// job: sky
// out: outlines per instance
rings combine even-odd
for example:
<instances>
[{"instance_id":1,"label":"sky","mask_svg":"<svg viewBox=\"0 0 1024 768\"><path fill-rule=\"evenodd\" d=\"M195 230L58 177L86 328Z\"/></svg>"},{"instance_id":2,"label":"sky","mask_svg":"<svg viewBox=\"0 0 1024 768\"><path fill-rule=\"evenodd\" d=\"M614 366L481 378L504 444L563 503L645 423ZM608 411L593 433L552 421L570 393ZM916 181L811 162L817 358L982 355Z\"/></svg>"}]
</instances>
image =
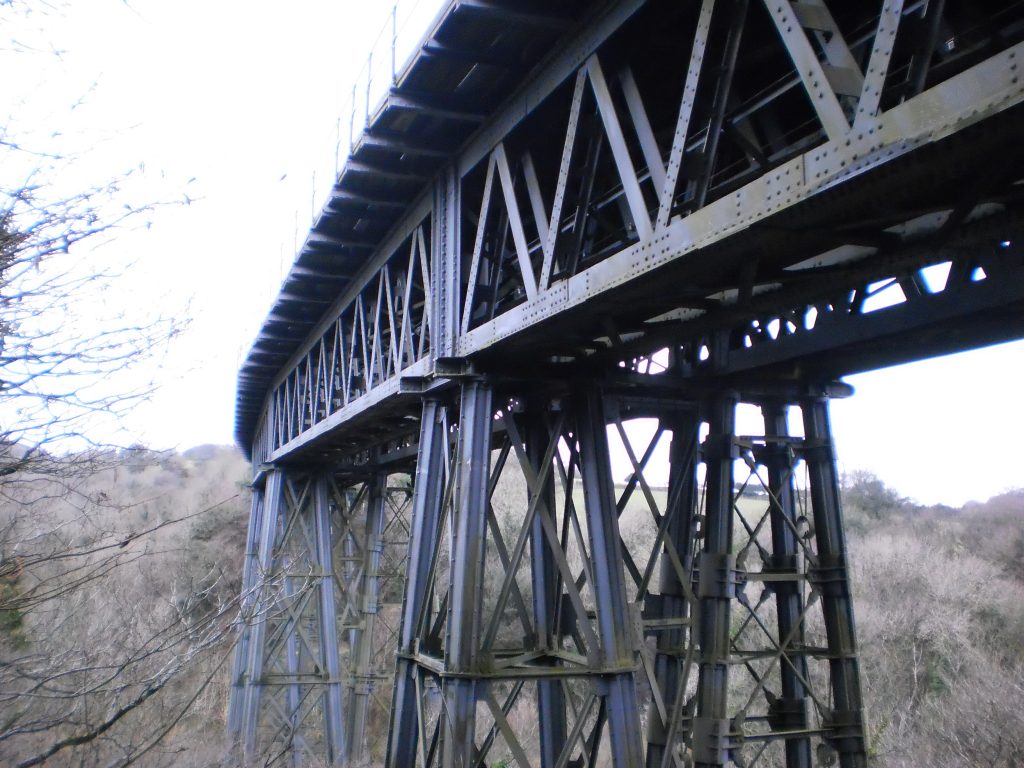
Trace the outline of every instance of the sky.
<instances>
[{"instance_id":1,"label":"sky","mask_svg":"<svg viewBox=\"0 0 1024 768\"><path fill-rule=\"evenodd\" d=\"M0 42L0 64L9 75L0 82L0 101L8 132L78 149L84 159L61 181L70 185L93 174L132 169L143 196L176 203L153 212L149 227L124 232L98 256L131 265L115 292L98 300L132 311L188 316L190 329L160 356L160 391L132 414L128 426L134 439L156 447L184 449L197 444L233 442L235 376L319 203L312 192L331 183L337 155L345 156L353 82L359 81L357 100L365 98L365 64L369 48L378 38L374 86L381 83L380 69L389 70L390 3L341 0L278 2L227 0L93 0L87 3L19 4L2 11L5 42ZM1024 371L1024 344L1017 343L847 378L857 395L832 405L841 468L871 470L903 494L925 503L959 504L1024 485L1017 444L1024 435L1024 410L1015 397ZM403 0L398 16L400 47L407 50L439 8L440 0Z\"/></svg>"}]
</instances>

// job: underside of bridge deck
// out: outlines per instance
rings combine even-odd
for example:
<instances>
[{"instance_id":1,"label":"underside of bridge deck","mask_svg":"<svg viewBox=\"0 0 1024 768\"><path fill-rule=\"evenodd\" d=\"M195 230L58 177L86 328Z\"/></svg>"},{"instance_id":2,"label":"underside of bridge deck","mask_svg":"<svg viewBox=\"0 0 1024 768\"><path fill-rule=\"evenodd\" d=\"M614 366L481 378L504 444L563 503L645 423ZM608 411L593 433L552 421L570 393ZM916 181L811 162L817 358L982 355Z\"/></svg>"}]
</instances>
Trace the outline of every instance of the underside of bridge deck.
<instances>
[{"instance_id":1,"label":"underside of bridge deck","mask_svg":"<svg viewBox=\"0 0 1024 768\"><path fill-rule=\"evenodd\" d=\"M866 765L866 728L828 399L850 394L843 375L1024 336L1024 3L1013 0L723 0L542 3L466 0L448 3L362 133L240 373L236 431L256 470L240 642L233 675L230 725L244 760L402 766L762 766ZM754 435L736 434L737 404L758 406L764 426ZM667 469L651 469L659 440L672 444ZM612 465L609 440L630 466ZM654 438L637 439L639 418Z\"/></svg>"}]
</instances>

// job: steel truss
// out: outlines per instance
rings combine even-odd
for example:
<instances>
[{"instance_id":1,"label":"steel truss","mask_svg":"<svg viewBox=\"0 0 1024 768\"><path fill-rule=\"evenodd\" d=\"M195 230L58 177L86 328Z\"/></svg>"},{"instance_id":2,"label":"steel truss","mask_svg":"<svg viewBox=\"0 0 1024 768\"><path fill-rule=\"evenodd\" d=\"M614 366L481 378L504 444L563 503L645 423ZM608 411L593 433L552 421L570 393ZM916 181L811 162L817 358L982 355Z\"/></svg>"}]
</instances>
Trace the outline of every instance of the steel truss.
<instances>
[{"instance_id":1,"label":"steel truss","mask_svg":"<svg viewBox=\"0 0 1024 768\"><path fill-rule=\"evenodd\" d=\"M407 477L380 470L355 476L321 472L273 470L264 474L255 489L244 577L243 614L233 672L228 725L241 760L247 764L346 764L354 756L380 754L398 625L398 597L405 572L411 491Z\"/></svg>"},{"instance_id":2,"label":"steel truss","mask_svg":"<svg viewBox=\"0 0 1024 768\"><path fill-rule=\"evenodd\" d=\"M707 0L681 8L631 2L617 3L576 31L578 37L460 150L381 240L316 326L304 332L285 310L302 304L302 294L283 291L277 310L261 343L277 349L297 332L306 339L268 382L262 413L246 426L257 461L278 461L323 442L347 423L357 432L389 412L410 413L411 401L403 398L403 380L439 376L443 359L509 355L579 360L641 337L691 337L691 320L706 328L717 315L757 298L781 311L784 292L795 281L814 285L819 304L832 287L833 271L862 264L880 270L894 252L918 252L918 269L962 226L996 214L1019 228L1022 166L1017 140L1024 83L1017 70L1024 53L1022 10L1017 3L995 1L985 21L963 0L942 3L889 0L857 4L755 0ZM309 247L351 265L352 239L323 233L337 206L331 201L310 236ZM253 351L252 369L265 370L271 353ZM406 156L398 150L394 162L377 159L382 174ZM298 269L287 285L317 280ZM731 332L742 319L730 315L720 327ZM946 217L946 224L929 230L926 223ZM338 190L339 201L349 203L353 193ZM981 248L1012 238L997 235Z\"/></svg>"},{"instance_id":3,"label":"steel truss","mask_svg":"<svg viewBox=\"0 0 1024 768\"><path fill-rule=\"evenodd\" d=\"M408 571L386 766L483 766L503 761L525 767L612 764L619 766L813 765L836 753L842 766L865 766L864 738L845 544L825 398L813 392L754 394L766 424L760 436L738 436L733 426L738 394L697 401L666 397L663 391L618 391L568 385L542 396L516 398L496 382L466 381L457 401L430 398L424 403ZM671 442L668 486L659 488L645 476L660 441ZM613 482L609 439L633 466L624 484ZM640 417L657 420L653 436L637 445L627 422ZM803 414L803 435L790 435L788 410L795 405Z\"/></svg>"},{"instance_id":4,"label":"steel truss","mask_svg":"<svg viewBox=\"0 0 1024 768\"><path fill-rule=\"evenodd\" d=\"M865 765L865 738L847 560L826 395L842 391L797 384L1024 336L1024 155L1018 145L1024 122L1024 5L1014 1L705 0L687 4L623 0L595 6L538 70L490 116L469 113L467 94L393 91L305 244L319 268L297 262L240 378L240 433L259 469L245 560L243 614L228 720L243 759L420 766L760 766ZM492 16L509 7L483 1L455 4L436 29L447 35L478 32L457 8ZM470 67L481 49L431 41L423 49ZM759 407L763 427L748 436L736 433L738 407ZM470 117L479 130L458 132L433 154L422 143ZM424 80L426 87L489 81L476 71ZM328 277L341 287L333 301L309 286ZM660 442L668 443L667 473L655 469ZM637 418L656 426L643 440ZM395 479L414 465L412 484Z\"/></svg>"}]
</instances>

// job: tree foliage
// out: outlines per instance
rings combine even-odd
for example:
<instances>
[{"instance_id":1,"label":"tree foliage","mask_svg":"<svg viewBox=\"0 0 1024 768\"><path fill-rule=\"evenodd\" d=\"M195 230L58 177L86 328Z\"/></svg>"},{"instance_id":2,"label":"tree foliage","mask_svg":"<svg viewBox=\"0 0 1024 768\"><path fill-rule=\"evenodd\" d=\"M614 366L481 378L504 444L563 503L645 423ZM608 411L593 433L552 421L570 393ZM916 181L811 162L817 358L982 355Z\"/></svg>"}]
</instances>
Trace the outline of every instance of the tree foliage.
<instances>
[{"instance_id":1,"label":"tree foliage","mask_svg":"<svg viewBox=\"0 0 1024 768\"><path fill-rule=\"evenodd\" d=\"M864 470L855 470L844 477L843 488L843 498L846 505L855 507L873 519L883 518L910 506L910 501L888 486L874 473Z\"/></svg>"}]
</instances>

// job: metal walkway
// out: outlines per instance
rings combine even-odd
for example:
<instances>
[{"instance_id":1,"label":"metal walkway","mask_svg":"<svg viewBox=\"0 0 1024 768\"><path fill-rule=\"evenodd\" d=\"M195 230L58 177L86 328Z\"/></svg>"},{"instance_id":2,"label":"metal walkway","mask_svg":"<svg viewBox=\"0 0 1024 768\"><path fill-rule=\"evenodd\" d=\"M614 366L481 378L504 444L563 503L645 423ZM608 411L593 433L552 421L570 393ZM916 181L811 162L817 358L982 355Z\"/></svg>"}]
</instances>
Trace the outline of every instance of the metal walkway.
<instances>
[{"instance_id":1,"label":"metal walkway","mask_svg":"<svg viewBox=\"0 0 1024 768\"><path fill-rule=\"evenodd\" d=\"M1024 81L1024 2L1009 1L627 0L600 3L467 0L448 4L363 130L240 372L236 432L257 470L243 597L245 619L233 674L230 727L247 762L471 766L867 765L856 639L827 400L849 394L846 374L1024 336ZM765 426L757 435L735 434L736 404L760 406ZM648 477L657 441L672 441L665 489ZM655 420L654 440L638 442L635 419ZM629 457L629 468L611 465L609 440Z\"/></svg>"}]
</instances>

